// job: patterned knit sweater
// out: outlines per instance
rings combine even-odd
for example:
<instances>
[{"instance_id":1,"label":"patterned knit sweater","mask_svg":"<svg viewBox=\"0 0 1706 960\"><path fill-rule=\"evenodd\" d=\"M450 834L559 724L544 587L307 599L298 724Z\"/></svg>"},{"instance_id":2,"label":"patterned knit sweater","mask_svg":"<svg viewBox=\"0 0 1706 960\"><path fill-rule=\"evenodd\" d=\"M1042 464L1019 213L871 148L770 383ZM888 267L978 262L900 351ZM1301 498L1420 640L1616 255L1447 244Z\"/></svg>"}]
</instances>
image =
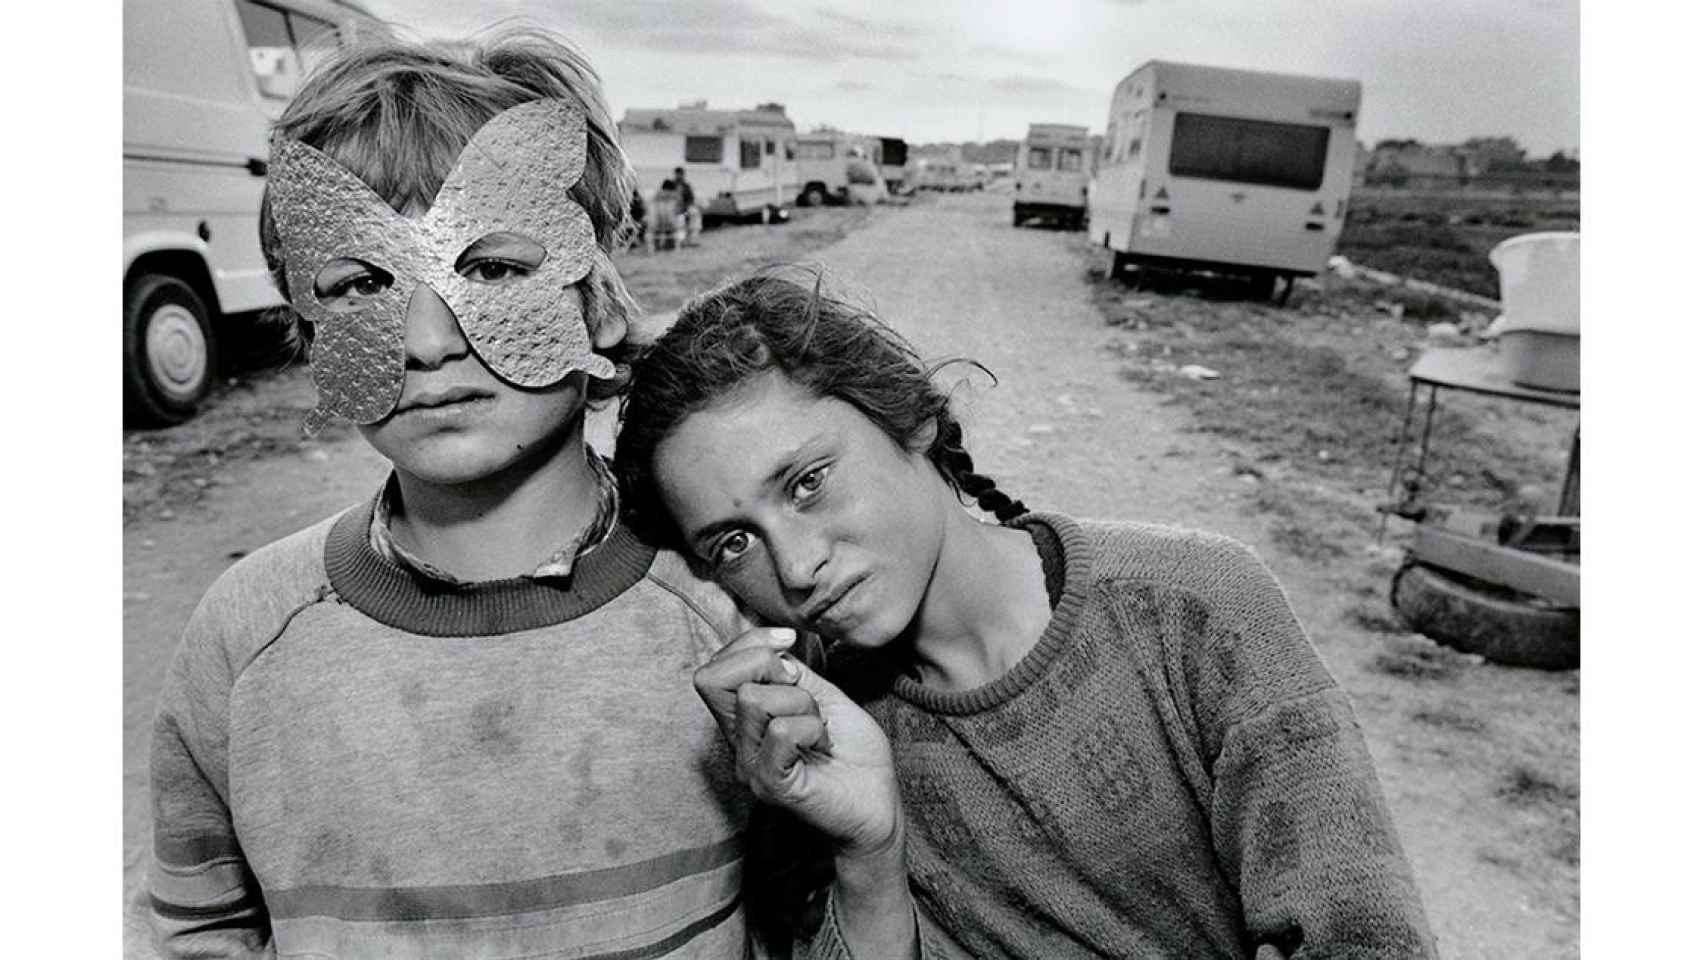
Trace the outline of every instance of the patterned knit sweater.
<instances>
[{"instance_id":1,"label":"patterned knit sweater","mask_svg":"<svg viewBox=\"0 0 1706 960\"><path fill-rule=\"evenodd\" d=\"M908 874L921 917L926 956L1069 958L1432 957L1435 945L1348 699L1320 663L1275 579L1248 548L1222 537L1151 525L1079 522L1058 515L1032 514L1015 523L1053 532L1037 538L1061 576L1051 623L1033 650L1001 679L969 692L944 692L849 661L836 675L891 736L906 814Z\"/></svg>"},{"instance_id":2,"label":"patterned knit sweater","mask_svg":"<svg viewBox=\"0 0 1706 960\"><path fill-rule=\"evenodd\" d=\"M711 716L693 691L691 673L746 625L724 593L692 575L678 556L647 549L624 527L579 561L566 584L526 579L444 587L411 576L374 553L367 535L372 503L262 549L234 566L210 589L191 620L161 700L151 759L155 860L148 883L153 919L163 953L176 957L745 957L748 931L741 890L749 801Z\"/></svg>"}]
</instances>

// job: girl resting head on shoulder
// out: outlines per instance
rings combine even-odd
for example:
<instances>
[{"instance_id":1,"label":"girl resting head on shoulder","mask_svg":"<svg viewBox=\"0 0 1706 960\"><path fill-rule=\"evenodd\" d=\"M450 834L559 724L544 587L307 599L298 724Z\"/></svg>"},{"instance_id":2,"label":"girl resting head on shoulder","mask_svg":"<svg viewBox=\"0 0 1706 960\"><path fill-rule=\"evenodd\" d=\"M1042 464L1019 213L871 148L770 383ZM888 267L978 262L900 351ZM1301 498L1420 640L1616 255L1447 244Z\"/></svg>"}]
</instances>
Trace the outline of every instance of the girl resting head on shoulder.
<instances>
[{"instance_id":1,"label":"girl resting head on shoulder","mask_svg":"<svg viewBox=\"0 0 1706 960\"><path fill-rule=\"evenodd\" d=\"M731 742L742 782L825 834L835 847L835 879L809 956L1108 957L1434 956L1433 938L1348 698L1325 670L1273 576L1248 548L1224 537L1155 524L1093 521L1028 511L976 471L933 367L872 314L823 293L821 282L766 272L697 297L637 363L615 452L626 508L650 535L696 558L761 620L787 629L740 638L695 674L695 685ZM795 630L811 630L836 643L827 679L787 655ZM994 522L966 509L969 496Z\"/></svg>"}]
</instances>

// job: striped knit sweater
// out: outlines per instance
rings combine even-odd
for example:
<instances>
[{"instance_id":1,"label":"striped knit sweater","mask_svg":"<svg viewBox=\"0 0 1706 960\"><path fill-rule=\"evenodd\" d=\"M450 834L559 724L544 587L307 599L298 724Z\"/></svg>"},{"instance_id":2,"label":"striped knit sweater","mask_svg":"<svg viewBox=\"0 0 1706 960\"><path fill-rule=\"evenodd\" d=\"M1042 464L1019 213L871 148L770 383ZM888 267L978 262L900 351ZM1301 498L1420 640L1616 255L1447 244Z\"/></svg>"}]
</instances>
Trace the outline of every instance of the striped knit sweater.
<instances>
[{"instance_id":1,"label":"striped knit sweater","mask_svg":"<svg viewBox=\"0 0 1706 960\"><path fill-rule=\"evenodd\" d=\"M1071 958L1432 957L1434 943L1351 706L1312 650L1274 577L1246 547L1218 536L1149 525L1079 522L1057 515L1035 514L1016 520L1036 533L1048 569L1061 571L1052 619L1034 649L1007 675L973 691L947 693L832 655L836 675L891 736L906 816L908 873L923 922L925 956Z\"/></svg>"},{"instance_id":2,"label":"striped knit sweater","mask_svg":"<svg viewBox=\"0 0 1706 960\"><path fill-rule=\"evenodd\" d=\"M691 674L746 624L723 592L694 577L678 557L646 548L624 527L580 560L566 585L521 578L447 588L412 577L375 555L367 537L370 503L260 550L231 568L208 592L190 622L160 704L151 759L155 860L148 884L157 938L167 956L554 958L745 957L749 946L741 888L749 802L716 725L692 689Z\"/></svg>"}]
</instances>

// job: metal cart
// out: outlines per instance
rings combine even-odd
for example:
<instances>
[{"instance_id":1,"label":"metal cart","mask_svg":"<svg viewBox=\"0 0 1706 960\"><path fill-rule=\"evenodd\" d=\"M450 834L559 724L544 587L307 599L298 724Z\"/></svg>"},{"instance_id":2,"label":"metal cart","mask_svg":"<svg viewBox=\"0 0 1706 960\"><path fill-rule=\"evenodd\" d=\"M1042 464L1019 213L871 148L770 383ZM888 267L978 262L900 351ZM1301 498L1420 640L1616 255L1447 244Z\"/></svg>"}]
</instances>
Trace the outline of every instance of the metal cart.
<instances>
[{"instance_id":1,"label":"metal cart","mask_svg":"<svg viewBox=\"0 0 1706 960\"><path fill-rule=\"evenodd\" d=\"M1565 670L1579 665L1580 543L1579 475L1580 420L1573 431L1567 468L1554 514L1541 514L1537 505L1509 506L1499 514L1425 501L1428 457L1440 391L1459 390L1516 401L1579 410L1580 394L1527 387L1512 381L1495 349L1485 347L1428 349L1410 370L1410 393L1381 526L1382 537L1389 515L1416 522L1415 538L1392 584L1392 603L1411 627L1443 643L1506 664ZM1419 394L1426 393L1418 451L1410 462Z\"/></svg>"}]
</instances>

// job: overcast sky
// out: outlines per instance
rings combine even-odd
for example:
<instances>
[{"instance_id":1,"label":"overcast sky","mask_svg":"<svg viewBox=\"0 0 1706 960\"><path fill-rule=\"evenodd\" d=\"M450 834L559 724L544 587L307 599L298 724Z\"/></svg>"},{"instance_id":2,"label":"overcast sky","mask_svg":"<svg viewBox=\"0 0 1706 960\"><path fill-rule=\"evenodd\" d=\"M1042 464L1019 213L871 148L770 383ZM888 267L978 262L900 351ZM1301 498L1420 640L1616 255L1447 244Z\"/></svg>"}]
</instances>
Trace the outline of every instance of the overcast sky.
<instances>
[{"instance_id":1,"label":"overcast sky","mask_svg":"<svg viewBox=\"0 0 1706 960\"><path fill-rule=\"evenodd\" d=\"M722 109L780 100L801 131L820 124L917 141L1021 138L1029 122L1068 122L1103 130L1111 92L1117 81L1147 59L1158 59L1357 79L1364 85L1360 140L1412 136L1428 142L1457 142L1475 135L1512 135L1535 157L1578 147L1580 58L1578 0L1093 0L1009 2L978 0L538 0L462 0L454 5L418 0L363 0L377 14L428 36L460 36L510 16L521 16L563 33L581 47L599 68L616 114L630 107L668 107L699 97Z\"/></svg>"}]
</instances>

